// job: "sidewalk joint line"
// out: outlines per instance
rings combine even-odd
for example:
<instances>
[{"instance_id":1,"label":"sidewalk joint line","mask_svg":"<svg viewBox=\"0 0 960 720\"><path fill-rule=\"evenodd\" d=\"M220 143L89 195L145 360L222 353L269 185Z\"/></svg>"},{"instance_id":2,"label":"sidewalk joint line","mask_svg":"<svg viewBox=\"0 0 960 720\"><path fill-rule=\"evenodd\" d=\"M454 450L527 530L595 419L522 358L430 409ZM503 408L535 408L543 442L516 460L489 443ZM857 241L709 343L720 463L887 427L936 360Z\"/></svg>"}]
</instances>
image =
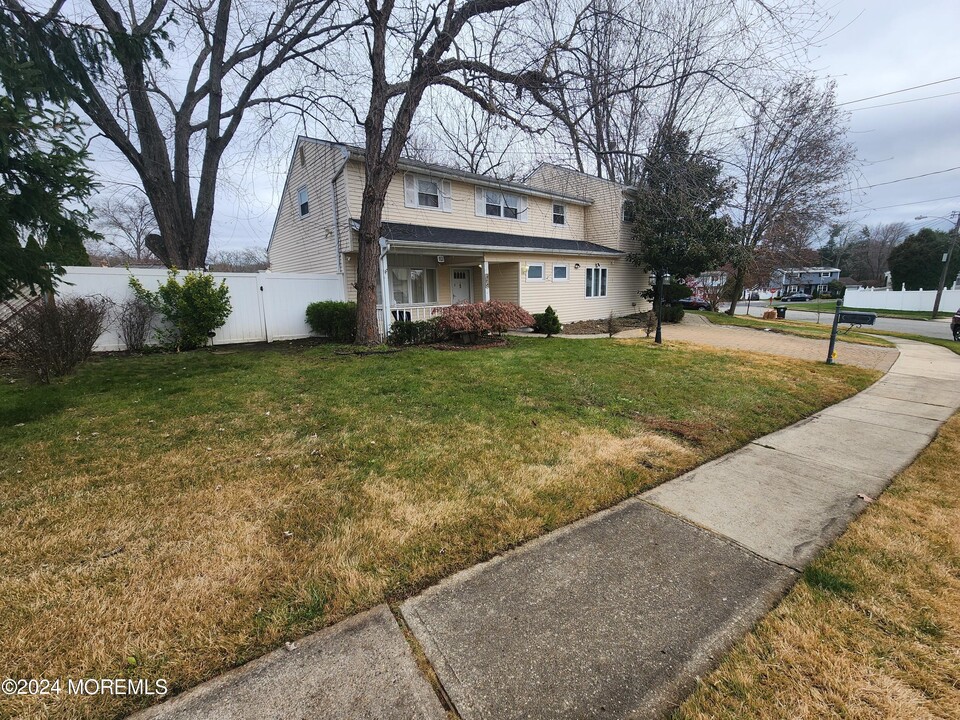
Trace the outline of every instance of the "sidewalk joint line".
<instances>
[{"instance_id":1,"label":"sidewalk joint line","mask_svg":"<svg viewBox=\"0 0 960 720\"><path fill-rule=\"evenodd\" d=\"M435 694L449 720L462 720L461 716L443 685L439 675L433 665L419 640L404 618L398 605L388 602L388 607L412 652L418 669Z\"/></svg>"},{"instance_id":2,"label":"sidewalk joint line","mask_svg":"<svg viewBox=\"0 0 960 720\"><path fill-rule=\"evenodd\" d=\"M798 574L802 574L802 570L791 565L769 558L746 546L737 540L706 526L700 524L694 520L684 515L646 499L640 496L639 501L656 510L666 515L733 545L751 555L765 562L788 570Z\"/></svg>"}]
</instances>

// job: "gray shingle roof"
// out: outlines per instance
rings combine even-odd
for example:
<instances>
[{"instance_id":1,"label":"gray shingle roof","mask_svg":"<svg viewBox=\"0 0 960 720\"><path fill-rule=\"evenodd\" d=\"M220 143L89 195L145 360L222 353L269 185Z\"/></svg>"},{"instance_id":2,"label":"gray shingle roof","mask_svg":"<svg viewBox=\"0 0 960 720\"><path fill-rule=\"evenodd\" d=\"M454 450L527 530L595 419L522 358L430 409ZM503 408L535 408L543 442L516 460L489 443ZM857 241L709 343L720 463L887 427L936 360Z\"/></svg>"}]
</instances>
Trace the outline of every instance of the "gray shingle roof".
<instances>
[{"instance_id":1,"label":"gray shingle roof","mask_svg":"<svg viewBox=\"0 0 960 720\"><path fill-rule=\"evenodd\" d=\"M590 242L544 237L529 236L452 228L432 227L408 224L383 222L381 232L383 237L393 242L420 245L437 245L476 249L530 250L555 252L561 254L599 254L613 256L619 256L625 254L618 250ZM353 219L354 227L358 226L357 221Z\"/></svg>"}]
</instances>

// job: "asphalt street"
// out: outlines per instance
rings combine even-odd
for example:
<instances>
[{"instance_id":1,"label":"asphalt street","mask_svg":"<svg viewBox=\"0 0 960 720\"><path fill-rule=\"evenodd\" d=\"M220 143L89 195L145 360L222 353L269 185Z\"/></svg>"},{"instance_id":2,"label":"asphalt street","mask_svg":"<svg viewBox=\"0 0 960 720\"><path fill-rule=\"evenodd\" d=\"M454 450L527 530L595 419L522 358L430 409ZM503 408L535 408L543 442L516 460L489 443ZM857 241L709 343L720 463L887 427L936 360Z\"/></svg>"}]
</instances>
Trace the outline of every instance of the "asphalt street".
<instances>
[{"instance_id":1,"label":"asphalt street","mask_svg":"<svg viewBox=\"0 0 960 720\"><path fill-rule=\"evenodd\" d=\"M952 339L952 335L948 318L935 321L901 319L889 318L877 318L874 328L878 330L884 330L914 334L933 338ZM787 304L786 318L792 320L803 321L828 325L832 323L832 313L821 313L799 310ZM749 309L749 316L759 318L768 306L765 301L751 303ZM737 308L736 315L747 315L747 303L740 303Z\"/></svg>"}]
</instances>

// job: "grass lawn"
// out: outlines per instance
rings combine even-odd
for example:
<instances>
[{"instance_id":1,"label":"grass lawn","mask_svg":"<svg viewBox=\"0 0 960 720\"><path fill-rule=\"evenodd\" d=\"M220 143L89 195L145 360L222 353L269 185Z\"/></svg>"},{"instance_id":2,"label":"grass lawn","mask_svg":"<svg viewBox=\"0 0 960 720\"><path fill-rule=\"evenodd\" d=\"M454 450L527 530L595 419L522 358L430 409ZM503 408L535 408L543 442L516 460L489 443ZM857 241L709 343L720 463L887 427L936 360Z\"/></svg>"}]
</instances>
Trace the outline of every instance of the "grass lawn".
<instances>
[{"instance_id":1,"label":"grass lawn","mask_svg":"<svg viewBox=\"0 0 960 720\"><path fill-rule=\"evenodd\" d=\"M879 374L851 367L630 341L510 339L507 347L464 352L417 349L385 355L337 355L338 346L242 348L184 354L99 358L52 387L5 381L0 392L0 664L4 677L78 678L98 677L166 678L176 692L292 639L386 600L398 600L461 568L611 504L861 390ZM0 715L109 718L136 709L144 698L1 698Z\"/></svg>"},{"instance_id":2,"label":"grass lawn","mask_svg":"<svg viewBox=\"0 0 960 720\"><path fill-rule=\"evenodd\" d=\"M819 718L881 719L960 718L960 464L960 415L956 415L942 428L938 437L866 512L851 525L841 539L810 566L788 596L700 685L674 716L676 720Z\"/></svg>"},{"instance_id":3,"label":"grass lawn","mask_svg":"<svg viewBox=\"0 0 960 720\"><path fill-rule=\"evenodd\" d=\"M931 311L916 311L885 309L863 308L848 308L860 311L877 313L878 317L923 320L931 320ZM790 309L805 311L833 314L836 309L836 300L816 300L802 303L781 303ZM953 315L952 311L948 312L939 311L937 317L949 317ZM775 306L781 302L774 301Z\"/></svg>"},{"instance_id":4,"label":"grass lawn","mask_svg":"<svg viewBox=\"0 0 960 720\"><path fill-rule=\"evenodd\" d=\"M708 318L711 323L718 325L728 325L761 329L768 329L775 332L803 337L818 339L829 339L833 325L818 325L802 321L792 321L788 319L767 321L745 316L731 316L722 312L688 311ZM874 337L866 332L851 331L845 333L843 325L838 331L838 340L847 342L888 347L893 347L893 343Z\"/></svg>"},{"instance_id":5,"label":"grass lawn","mask_svg":"<svg viewBox=\"0 0 960 720\"><path fill-rule=\"evenodd\" d=\"M945 348L955 353L960 354L960 342L942 338L936 338L908 333L904 333L893 331L887 331L869 331L875 334L897 338L900 338L937 345Z\"/></svg>"}]
</instances>

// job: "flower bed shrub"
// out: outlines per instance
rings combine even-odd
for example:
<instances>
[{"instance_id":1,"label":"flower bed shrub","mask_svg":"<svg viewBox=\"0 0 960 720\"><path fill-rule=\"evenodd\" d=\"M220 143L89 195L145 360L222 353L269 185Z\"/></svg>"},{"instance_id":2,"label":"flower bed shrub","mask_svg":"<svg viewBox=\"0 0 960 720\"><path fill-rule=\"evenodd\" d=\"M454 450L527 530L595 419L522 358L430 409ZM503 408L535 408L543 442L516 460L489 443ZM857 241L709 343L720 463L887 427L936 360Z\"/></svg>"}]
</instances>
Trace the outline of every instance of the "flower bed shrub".
<instances>
[{"instance_id":1,"label":"flower bed shrub","mask_svg":"<svg viewBox=\"0 0 960 720\"><path fill-rule=\"evenodd\" d=\"M458 337L465 342L474 342L482 336L493 332L501 334L507 330L534 326L535 320L529 313L514 303L498 301L464 303L442 308L438 323L441 330L449 335Z\"/></svg>"},{"instance_id":2,"label":"flower bed shrub","mask_svg":"<svg viewBox=\"0 0 960 720\"><path fill-rule=\"evenodd\" d=\"M391 324L391 328L387 340L389 345L397 346L431 344L446 339L446 334L441 330L439 322L440 318L438 317L423 321L397 321Z\"/></svg>"},{"instance_id":3,"label":"flower bed shrub","mask_svg":"<svg viewBox=\"0 0 960 720\"><path fill-rule=\"evenodd\" d=\"M133 276L129 281L135 295L161 315L166 322L157 331L157 338L163 346L177 350L190 350L206 346L215 330L224 325L232 310L228 289L224 280L217 286L212 275L201 271L187 273L180 282L177 270L169 270L167 281L154 292L149 291Z\"/></svg>"},{"instance_id":4,"label":"flower bed shrub","mask_svg":"<svg viewBox=\"0 0 960 720\"><path fill-rule=\"evenodd\" d=\"M355 340L356 333L357 313L356 303L350 302L328 301L319 301L308 305L306 311L306 321L315 333L329 338L336 342L351 343Z\"/></svg>"},{"instance_id":5,"label":"flower bed shrub","mask_svg":"<svg viewBox=\"0 0 960 720\"><path fill-rule=\"evenodd\" d=\"M533 315L535 322L533 327L534 332L544 334L549 337L562 332L562 326L555 310L549 305L543 313L538 313Z\"/></svg>"}]
</instances>

